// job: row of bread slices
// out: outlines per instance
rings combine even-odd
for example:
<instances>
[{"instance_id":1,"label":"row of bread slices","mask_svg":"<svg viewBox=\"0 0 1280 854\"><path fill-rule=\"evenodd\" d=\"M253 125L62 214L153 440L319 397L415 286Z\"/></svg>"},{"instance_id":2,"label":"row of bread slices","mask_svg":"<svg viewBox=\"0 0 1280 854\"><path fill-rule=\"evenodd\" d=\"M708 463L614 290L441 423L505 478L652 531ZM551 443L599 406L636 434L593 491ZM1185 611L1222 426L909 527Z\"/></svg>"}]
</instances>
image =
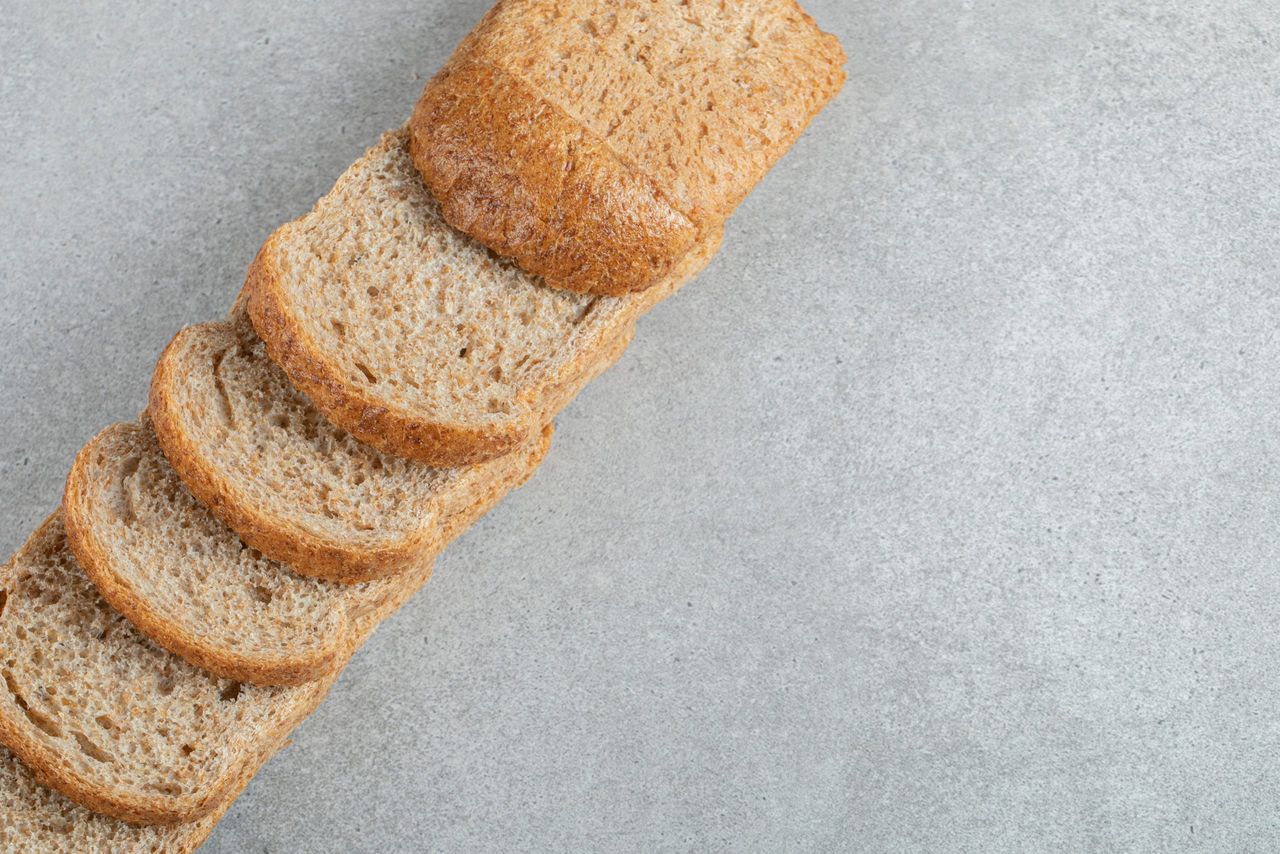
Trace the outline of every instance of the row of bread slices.
<instances>
[{"instance_id":1,"label":"row of bread slices","mask_svg":"<svg viewBox=\"0 0 1280 854\"><path fill-rule=\"evenodd\" d=\"M194 849L250 777L322 698L355 648L429 577L436 552L534 471L549 446L552 417L623 352L638 317L697 273L717 250L724 220L843 83L843 52L792 0L621 0L617 3L501 0L428 86L407 130L386 134L308 214L276 231L261 249L228 321L184 330L161 356L143 419L106 430L79 453L60 507L0 573L0 744L0 850L169 851Z\"/></svg>"},{"instance_id":2,"label":"row of bread slices","mask_svg":"<svg viewBox=\"0 0 1280 854\"><path fill-rule=\"evenodd\" d=\"M1 801L19 805L0 818L0 849L24 846L49 833L75 851L103 838L112 850L172 850L193 846L293 727L315 707L358 644L429 577L435 553L534 471L550 444L550 417L617 358L629 342L636 317L698 271L716 248L712 242L656 287L630 297L595 297L551 289L445 225L408 157L406 133L391 133L348 170L311 213L277 231L260 253L228 321L186 328L165 350L154 373L148 410L138 423L111 426L80 451L60 507L0 573L0 741L10 749L0 776ZM345 395L372 394L420 405L411 447L389 453L360 441L304 395L285 363L312 359L311 372ZM467 462L446 469L422 460L438 457ZM27 770L71 801L33 786Z\"/></svg>"}]
</instances>

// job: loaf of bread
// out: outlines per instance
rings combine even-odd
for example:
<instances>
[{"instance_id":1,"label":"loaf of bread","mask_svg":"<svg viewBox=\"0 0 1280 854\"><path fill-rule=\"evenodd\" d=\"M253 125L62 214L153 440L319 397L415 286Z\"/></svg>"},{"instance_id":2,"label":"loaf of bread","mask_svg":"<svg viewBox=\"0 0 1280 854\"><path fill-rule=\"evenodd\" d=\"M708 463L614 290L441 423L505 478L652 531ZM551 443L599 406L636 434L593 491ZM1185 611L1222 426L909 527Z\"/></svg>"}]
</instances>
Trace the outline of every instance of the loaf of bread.
<instances>
[{"instance_id":1,"label":"loaf of bread","mask_svg":"<svg viewBox=\"0 0 1280 854\"><path fill-rule=\"evenodd\" d=\"M655 285L705 234L714 233L843 84L845 57L837 39L821 31L793 0L500 0L465 40L442 71L426 87L411 121L413 157L447 222L557 288L615 296Z\"/></svg>"},{"instance_id":2,"label":"loaf of bread","mask_svg":"<svg viewBox=\"0 0 1280 854\"><path fill-rule=\"evenodd\" d=\"M434 554L534 472L550 445L552 417L624 352L641 315L698 273L716 253L726 218L843 84L843 52L790 0L500 0L427 87L408 128L388 134L347 172L309 214L279 229L262 247L229 320L185 329L164 352L153 378L148 413L139 423L109 427L77 455L62 504L0 572L0 850L151 852L193 851L257 770L325 696L355 649L430 577Z\"/></svg>"}]
</instances>

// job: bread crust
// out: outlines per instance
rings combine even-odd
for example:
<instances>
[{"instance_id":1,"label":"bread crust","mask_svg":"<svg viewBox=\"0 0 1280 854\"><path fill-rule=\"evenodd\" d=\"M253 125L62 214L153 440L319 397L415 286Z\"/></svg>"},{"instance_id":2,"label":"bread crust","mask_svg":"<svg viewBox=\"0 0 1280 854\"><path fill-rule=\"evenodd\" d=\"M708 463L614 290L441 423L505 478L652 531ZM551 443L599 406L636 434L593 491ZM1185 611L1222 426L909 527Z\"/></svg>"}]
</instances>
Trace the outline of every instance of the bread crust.
<instances>
[{"instance_id":1,"label":"bread crust","mask_svg":"<svg viewBox=\"0 0 1280 854\"><path fill-rule=\"evenodd\" d=\"M445 221L554 286L571 291L617 296L652 287L701 238L699 227L669 203L655 181L624 162L600 138L495 65L465 56L456 57L428 84L410 119L410 153L431 193L440 203Z\"/></svg>"},{"instance_id":2,"label":"bread crust","mask_svg":"<svg viewBox=\"0 0 1280 854\"><path fill-rule=\"evenodd\" d=\"M598 40L594 47L608 57L608 22L622 13L608 5L540 0L499 0L457 49L448 63L425 87L409 123L411 157L448 223L556 288L606 295L630 293L651 287L708 233L719 228L845 82L845 55L836 37L823 33L795 0L741 0L742 7L762 19L787 23L792 40L756 42L753 22L749 49L724 48L725 57L708 50L706 73L683 72L683 58L669 58L683 95L664 83L674 102L650 123L641 123L619 95L629 79L654 81L650 57L640 57L601 89L596 71L585 72L563 38L580 27ZM639 17L656 31L669 27L674 38L700 12L656 3ZM590 93L555 90L563 79L586 81ZM699 96L706 90L707 107L673 99ZM670 146L702 159L682 163ZM630 133L630 142L620 142L619 128Z\"/></svg>"},{"instance_id":3,"label":"bread crust","mask_svg":"<svg viewBox=\"0 0 1280 854\"><path fill-rule=\"evenodd\" d=\"M199 667L224 678L261 685L294 686L314 681L334 671L349 643L347 638L353 630L344 611L338 607L332 614L333 623L319 632L326 642L306 655L280 656L256 656L213 647L173 622L112 569L112 560L95 524L90 489L92 457L114 429L129 429L129 425L117 425L106 430L83 448L76 457L67 480L63 501L64 521L68 543L78 563L106 601L129 620L142 633L166 649Z\"/></svg>"}]
</instances>

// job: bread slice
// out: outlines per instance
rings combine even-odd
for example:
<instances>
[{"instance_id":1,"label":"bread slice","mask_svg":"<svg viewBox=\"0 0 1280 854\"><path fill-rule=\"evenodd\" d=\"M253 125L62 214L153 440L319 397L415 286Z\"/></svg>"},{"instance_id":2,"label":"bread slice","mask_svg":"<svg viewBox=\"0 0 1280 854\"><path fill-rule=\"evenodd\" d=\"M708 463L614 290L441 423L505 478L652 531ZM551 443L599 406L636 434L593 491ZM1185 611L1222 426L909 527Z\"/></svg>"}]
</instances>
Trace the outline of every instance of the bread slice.
<instances>
[{"instance_id":1,"label":"bread slice","mask_svg":"<svg viewBox=\"0 0 1280 854\"><path fill-rule=\"evenodd\" d=\"M821 31L793 0L617 0L499 0L425 89L411 121L413 157L447 222L556 287L612 296L650 287L670 271L701 236L718 228L843 84L845 57L837 39Z\"/></svg>"},{"instance_id":2,"label":"bread slice","mask_svg":"<svg viewBox=\"0 0 1280 854\"><path fill-rule=\"evenodd\" d=\"M689 253L662 283L641 295L617 298L588 296L550 289L446 225L409 158L405 131L388 134L345 173L311 213L279 229L263 246L246 281L249 315L271 358L327 418L359 439L387 453L446 468L474 464L509 453L527 441L620 353L637 317L700 270L718 247L718 231Z\"/></svg>"},{"instance_id":3,"label":"bread slice","mask_svg":"<svg viewBox=\"0 0 1280 854\"><path fill-rule=\"evenodd\" d=\"M380 452L327 421L271 360L244 313L234 313L229 323L192 326L178 334L162 355L153 377L149 413L164 452L190 491L252 547L306 575L347 583L377 578L432 559L442 546L442 524L449 515L472 504L492 484L510 485L531 472L529 454L518 452L476 466L440 469Z\"/></svg>"},{"instance_id":4,"label":"bread slice","mask_svg":"<svg viewBox=\"0 0 1280 854\"><path fill-rule=\"evenodd\" d=\"M346 605L347 589L297 575L246 546L191 496L167 463L149 428L138 424L120 424L106 429L80 451L69 475L63 506L68 539L81 567L98 588L104 599L158 644L218 676L260 684L297 685L332 672L347 649L354 629Z\"/></svg>"},{"instance_id":5,"label":"bread slice","mask_svg":"<svg viewBox=\"0 0 1280 854\"><path fill-rule=\"evenodd\" d=\"M0 747L0 851L39 854L190 854L203 843L232 802L228 802L210 815L191 823L157 826L135 825L106 817L80 806L38 783L33 774L10 752ZM244 775L242 783L247 786L250 776Z\"/></svg>"},{"instance_id":6,"label":"bread slice","mask_svg":"<svg viewBox=\"0 0 1280 854\"><path fill-rule=\"evenodd\" d=\"M299 685L333 672L353 643L361 617L395 608L397 592L406 586L399 574L348 586L301 576L242 542L182 485L146 424L121 424L108 428L79 452L68 480L63 506L68 539L79 563L106 601L157 644L218 676L261 685ZM510 490L530 476L549 447L549 433L534 445L490 465L502 469L457 497L433 521L437 549ZM429 575L434 553L423 556L415 572ZM408 584L413 590L427 579Z\"/></svg>"},{"instance_id":7,"label":"bread slice","mask_svg":"<svg viewBox=\"0 0 1280 854\"><path fill-rule=\"evenodd\" d=\"M163 824L196 821L220 808L284 737L320 703L336 675L295 688L264 688L222 679L183 661L150 642L104 601L77 564L66 540L60 511L42 525L0 573L0 742L33 771L37 780L98 813L129 822Z\"/></svg>"}]
</instances>

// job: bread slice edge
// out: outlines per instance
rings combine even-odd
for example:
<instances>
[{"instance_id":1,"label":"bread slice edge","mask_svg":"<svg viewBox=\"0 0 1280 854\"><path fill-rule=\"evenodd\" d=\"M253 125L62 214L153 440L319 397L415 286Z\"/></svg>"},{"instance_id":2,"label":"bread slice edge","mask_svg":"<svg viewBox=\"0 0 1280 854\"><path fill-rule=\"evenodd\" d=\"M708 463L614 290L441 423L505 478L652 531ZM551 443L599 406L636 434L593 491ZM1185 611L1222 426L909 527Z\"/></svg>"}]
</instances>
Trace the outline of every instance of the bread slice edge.
<instances>
[{"instance_id":1,"label":"bread slice edge","mask_svg":"<svg viewBox=\"0 0 1280 854\"><path fill-rule=\"evenodd\" d=\"M215 327L225 328L225 324L213 323L189 327L179 332L162 353L152 376L147 413L165 457L194 496L250 546L306 575L346 585L386 577L430 558L437 551L434 532L425 525L415 536L406 536L393 544L374 546L344 542L338 537L322 536L313 531L303 531L257 506L238 493L227 479L220 474L183 428L181 410L172 390L181 379L180 361L174 357L184 349L187 339Z\"/></svg>"}]
</instances>

